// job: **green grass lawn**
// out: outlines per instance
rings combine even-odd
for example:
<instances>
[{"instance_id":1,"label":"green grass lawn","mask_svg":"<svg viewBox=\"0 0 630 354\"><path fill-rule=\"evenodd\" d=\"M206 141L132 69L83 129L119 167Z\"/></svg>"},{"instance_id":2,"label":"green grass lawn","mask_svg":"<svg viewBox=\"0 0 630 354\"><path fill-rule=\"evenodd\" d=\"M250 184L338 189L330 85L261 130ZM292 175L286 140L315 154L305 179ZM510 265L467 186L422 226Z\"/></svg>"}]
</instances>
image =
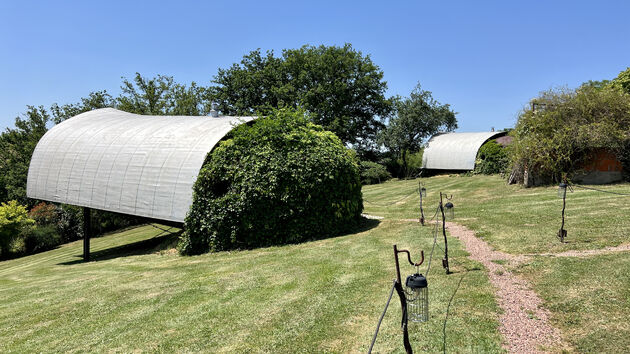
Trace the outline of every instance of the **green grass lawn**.
<instances>
[{"instance_id":1,"label":"green grass lawn","mask_svg":"<svg viewBox=\"0 0 630 354\"><path fill-rule=\"evenodd\" d=\"M457 222L466 226L497 249L514 254L535 254L573 250L598 249L630 242L630 197L577 189L567 195L567 243L561 245L555 236L560 226L562 202L557 196L557 187L523 188L519 186L508 186L499 176L439 176L423 179L428 192L424 205L428 218L434 214L440 191L453 195ZM616 254L576 258L534 257L534 261L516 270L530 281L552 314L552 323L562 330L565 340L580 352L627 352L630 344L630 252ZM417 188L418 180L392 181L380 185L366 186L364 190L366 213L397 219L417 217L419 197L415 194L390 207L378 206L398 201ZM609 191L630 192L630 183L596 187Z\"/></svg>"},{"instance_id":2,"label":"green grass lawn","mask_svg":"<svg viewBox=\"0 0 630 354\"><path fill-rule=\"evenodd\" d=\"M392 244L411 249L415 257L420 248L428 254L432 244L432 229L404 219L418 219L418 196L414 193L419 180L393 181L364 188L365 213L386 217L353 234L294 245L180 258L172 249L176 237L147 225L92 240L93 262L81 263L82 242L71 243L54 250L0 263L0 352L69 351L165 351L282 352L365 352L394 278ZM630 242L629 198L581 190L569 194L567 208L568 243L560 244L555 237L560 221L561 200L556 197L556 187L524 188L506 185L499 177L436 176L424 180L429 194L424 202L428 219L435 213L439 190L453 195L457 222L470 228L496 248L516 255L600 248ZM529 280L552 312L552 321L577 351L624 352L630 345L630 277L630 253L582 258L557 258L535 255L531 263L514 269ZM441 252L436 252L430 275L431 320L425 324L411 326L411 341L416 351L441 352L444 338L448 352L501 352L501 338L497 330L498 309L485 270L478 263L468 260L458 241L452 238L449 247L454 274L446 276L440 264ZM375 348L377 352L402 352L400 306L395 296L381 328ZM452 302L444 336L443 328L447 306L461 278L462 282ZM630 192L629 183L603 187L605 189ZM415 271L411 266L404 266L404 275Z\"/></svg>"},{"instance_id":3,"label":"green grass lawn","mask_svg":"<svg viewBox=\"0 0 630 354\"><path fill-rule=\"evenodd\" d=\"M428 191L424 203L425 214L429 219L435 212L441 191L452 196L455 207L456 221L475 231L478 236L491 243L496 249L515 254L558 252L568 250L596 249L630 242L630 197L626 197L586 190L575 189L574 193L568 193L566 214L567 244L558 243L556 236L561 222L562 199L557 198L557 187L524 188L517 185L506 185L505 180L497 176L464 176L452 175L422 179ZM388 181L387 183L364 187L365 212L394 219L418 218L419 200L417 193L404 197L417 190L419 180ZM630 193L630 183L597 187L602 189ZM390 206L382 205L402 200Z\"/></svg>"},{"instance_id":4,"label":"green grass lawn","mask_svg":"<svg viewBox=\"0 0 630 354\"><path fill-rule=\"evenodd\" d=\"M82 242L75 242L47 252L0 263L0 352L103 351L124 352L139 351L302 352L365 352L390 289L394 275L392 244L411 249L416 257L419 249L429 251L432 241L429 228L420 228L417 223L385 220L379 223L373 222L365 230L349 235L295 245L234 252L223 252L192 257L181 257L168 249L174 238L148 225L92 240L93 262L80 262ZM456 352L501 352L501 339L497 329L497 309L490 284L479 264L468 260L459 243L455 240L450 244L455 273L446 277L437 255L429 276L431 304L429 323L411 326L411 340L416 351L440 352L445 338L447 351ZM400 305L395 297L383 322L375 348L379 352L401 352ZM444 337L443 328L447 306L461 276L465 276L452 303ZM410 274L415 269L404 265L403 274Z\"/></svg>"}]
</instances>

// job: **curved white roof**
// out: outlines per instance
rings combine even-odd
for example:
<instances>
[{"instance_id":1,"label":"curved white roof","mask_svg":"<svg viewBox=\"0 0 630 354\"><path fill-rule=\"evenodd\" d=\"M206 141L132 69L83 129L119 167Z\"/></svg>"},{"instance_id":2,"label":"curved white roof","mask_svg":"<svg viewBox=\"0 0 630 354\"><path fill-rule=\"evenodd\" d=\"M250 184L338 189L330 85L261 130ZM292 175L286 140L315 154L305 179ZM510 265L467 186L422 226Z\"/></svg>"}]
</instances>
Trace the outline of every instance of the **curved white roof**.
<instances>
[{"instance_id":1,"label":"curved white roof","mask_svg":"<svg viewBox=\"0 0 630 354\"><path fill-rule=\"evenodd\" d=\"M183 222L192 202L193 185L208 153L236 125L253 119L253 117L222 117L152 116L137 115L109 108L104 108L80 114L53 127L39 141L34 151L29 167L27 185L27 197L170 221Z\"/></svg>"},{"instance_id":2,"label":"curved white roof","mask_svg":"<svg viewBox=\"0 0 630 354\"><path fill-rule=\"evenodd\" d=\"M475 161L479 148L488 140L501 135L505 135L505 132L482 132L478 133L447 133L434 135L428 142L423 153L423 168L428 169L459 170L473 170L475 166Z\"/></svg>"}]
</instances>

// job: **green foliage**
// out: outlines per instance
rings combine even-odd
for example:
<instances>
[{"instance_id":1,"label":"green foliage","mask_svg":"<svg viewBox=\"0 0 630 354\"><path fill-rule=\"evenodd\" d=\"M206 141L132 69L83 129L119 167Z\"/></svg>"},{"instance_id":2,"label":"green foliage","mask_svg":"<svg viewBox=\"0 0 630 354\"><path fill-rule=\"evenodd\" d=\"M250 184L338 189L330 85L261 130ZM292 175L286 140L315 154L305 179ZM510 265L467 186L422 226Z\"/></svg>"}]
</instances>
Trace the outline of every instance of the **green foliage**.
<instances>
[{"instance_id":1,"label":"green foliage","mask_svg":"<svg viewBox=\"0 0 630 354\"><path fill-rule=\"evenodd\" d=\"M19 203L27 205L33 202L26 199L26 183L30 159L39 139L47 132L47 124L50 120L50 114L41 106L39 107L29 106L24 118L19 117L15 119L15 128L9 128L0 135L0 201L17 200Z\"/></svg>"},{"instance_id":2,"label":"green foliage","mask_svg":"<svg viewBox=\"0 0 630 354\"><path fill-rule=\"evenodd\" d=\"M116 98L116 108L125 111L138 114L155 115L206 115L210 109L210 102L207 97L206 87L198 86L194 81L188 86L182 84L176 83L171 76L158 75L152 78L143 77L140 73L136 73L133 82L123 78L122 92L120 96Z\"/></svg>"},{"instance_id":3,"label":"green foliage","mask_svg":"<svg viewBox=\"0 0 630 354\"><path fill-rule=\"evenodd\" d=\"M623 71L614 79L610 82L610 86L614 89L618 90L625 93L630 94L630 67L627 68L627 69Z\"/></svg>"},{"instance_id":4,"label":"green foliage","mask_svg":"<svg viewBox=\"0 0 630 354\"><path fill-rule=\"evenodd\" d=\"M414 152L407 152L399 155L394 164L396 171L401 171L405 173L399 173L398 178L408 178L418 176L422 169L423 148L421 150ZM402 159L404 155L405 159Z\"/></svg>"},{"instance_id":5,"label":"green foliage","mask_svg":"<svg viewBox=\"0 0 630 354\"><path fill-rule=\"evenodd\" d=\"M217 85L211 88L213 97L219 104L220 109L224 114L239 115L249 115L259 112L266 114L279 107L302 108L309 112L312 121L335 133L343 142L358 145L366 144L374 137L383 124L376 118L386 116L391 110L392 102L384 97L387 86L380 68L372 62L371 58L352 48L349 43L341 47L335 46L304 46L298 49L289 49L283 50L281 57L275 57L271 51L263 55L257 50L245 55L239 64L233 64L229 69L220 69L213 80Z\"/></svg>"},{"instance_id":6,"label":"green foliage","mask_svg":"<svg viewBox=\"0 0 630 354\"><path fill-rule=\"evenodd\" d=\"M361 183L365 185L366 184L374 184L383 182L387 180L391 179L391 174L387 170L386 166L370 161L360 161L360 167Z\"/></svg>"},{"instance_id":7,"label":"green foliage","mask_svg":"<svg viewBox=\"0 0 630 354\"><path fill-rule=\"evenodd\" d=\"M29 254L43 251L51 249L62 243L61 237L55 227L51 225L44 225L42 226L38 225L36 226L30 226L23 229L20 236L24 242L24 251Z\"/></svg>"},{"instance_id":8,"label":"green foliage","mask_svg":"<svg viewBox=\"0 0 630 354\"><path fill-rule=\"evenodd\" d=\"M548 182L560 180L562 173L574 173L594 149L605 149L619 155L630 143L630 95L610 88L600 89L583 85L579 90L555 90L544 92L535 100L536 110L526 109L520 115L513 134L514 140L509 148L511 164L516 171L522 173L525 168L539 181Z\"/></svg>"},{"instance_id":9,"label":"green foliage","mask_svg":"<svg viewBox=\"0 0 630 354\"><path fill-rule=\"evenodd\" d=\"M180 249L183 254L195 254L203 252L291 243L334 235L354 226L359 219L363 207L358 166L354 154L344 146L335 135L308 121L303 112L283 109L272 112L269 116L257 119L251 126L244 124L235 129L228 140L222 142L207 158L194 187L193 205L186 219L186 232L182 238Z\"/></svg>"},{"instance_id":10,"label":"green foliage","mask_svg":"<svg viewBox=\"0 0 630 354\"><path fill-rule=\"evenodd\" d=\"M62 243L65 243L83 238L83 214L80 207L62 204L57 209L57 215L55 220L54 220L56 228ZM93 214L99 215L100 211L93 210Z\"/></svg>"},{"instance_id":11,"label":"green foliage","mask_svg":"<svg viewBox=\"0 0 630 354\"><path fill-rule=\"evenodd\" d=\"M492 139L482 145L477 155L474 172L478 174L496 174L505 172L508 167L509 158L504 147L497 143L495 139Z\"/></svg>"},{"instance_id":12,"label":"green foliage","mask_svg":"<svg viewBox=\"0 0 630 354\"><path fill-rule=\"evenodd\" d=\"M380 134L379 141L388 149L402 160L402 176L409 176L409 166L408 156L410 152L418 151L425 139L442 130L451 131L457 127L456 113L451 110L449 104L442 104L433 98L431 92L422 90L419 83L411 93L410 97L396 100L395 105L395 116L390 118L388 126Z\"/></svg>"},{"instance_id":13,"label":"green foliage","mask_svg":"<svg viewBox=\"0 0 630 354\"><path fill-rule=\"evenodd\" d=\"M5 203L0 204L0 257L6 257L9 253L11 244L20 234L24 228L34 224L34 220L29 218L26 207L17 203L17 201L13 200Z\"/></svg>"},{"instance_id":14,"label":"green foliage","mask_svg":"<svg viewBox=\"0 0 630 354\"><path fill-rule=\"evenodd\" d=\"M29 217L35 221L37 225L49 225L54 223L57 218L57 214L58 212L57 208L54 204L50 204L42 202L33 207L29 212Z\"/></svg>"}]
</instances>

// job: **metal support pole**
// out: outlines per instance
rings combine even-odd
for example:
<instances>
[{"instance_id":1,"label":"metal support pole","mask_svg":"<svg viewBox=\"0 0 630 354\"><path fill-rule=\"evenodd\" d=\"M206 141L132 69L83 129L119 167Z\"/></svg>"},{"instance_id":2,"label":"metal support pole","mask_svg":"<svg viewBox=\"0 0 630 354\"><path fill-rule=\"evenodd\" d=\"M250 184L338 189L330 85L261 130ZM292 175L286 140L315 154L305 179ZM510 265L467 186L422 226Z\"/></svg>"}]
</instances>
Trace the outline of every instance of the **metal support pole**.
<instances>
[{"instance_id":1,"label":"metal support pole","mask_svg":"<svg viewBox=\"0 0 630 354\"><path fill-rule=\"evenodd\" d=\"M91 226L91 216L90 209L84 206L83 211L83 231L84 235L83 242L83 257L86 262L90 260L90 248Z\"/></svg>"},{"instance_id":2,"label":"metal support pole","mask_svg":"<svg viewBox=\"0 0 630 354\"><path fill-rule=\"evenodd\" d=\"M408 330L408 324L406 306L406 300L402 286L400 282L396 280L395 288L399 296L401 302L402 312L402 316L401 325L403 333L403 343L405 350L407 354L412 354L413 352L409 339Z\"/></svg>"},{"instance_id":3,"label":"metal support pole","mask_svg":"<svg viewBox=\"0 0 630 354\"><path fill-rule=\"evenodd\" d=\"M564 228L565 222L565 218L566 198L566 194L568 186L566 179L565 180L565 185L563 193L563 199L562 218L562 222L560 230L559 230L557 235L562 243L564 243L564 239L567 235L567 231Z\"/></svg>"},{"instance_id":4,"label":"metal support pole","mask_svg":"<svg viewBox=\"0 0 630 354\"><path fill-rule=\"evenodd\" d=\"M441 213L442 219L442 230L444 241L445 248L444 249L444 253L445 255L442 261L444 269L446 269L446 274L450 274L448 255L448 245L446 233L445 228L445 217L443 201L443 195L441 191L440 193L440 201L439 205Z\"/></svg>"},{"instance_id":5,"label":"metal support pole","mask_svg":"<svg viewBox=\"0 0 630 354\"><path fill-rule=\"evenodd\" d=\"M403 252L407 253L407 257L410 264L414 266L420 266L424 261L424 254L422 250L421 255L421 261L417 263L412 262L410 252L406 250L398 250L397 245L393 245L395 259L396 271L396 275L397 277L394 286L399 296L401 304L402 311L401 328L403 332L403 343L405 350L407 354L412 354L413 352L409 339L408 331L408 327L407 308L406 299L402 285L401 281L399 261L398 257L398 253Z\"/></svg>"},{"instance_id":6,"label":"metal support pole","mask_svg":"<svg viewBox=\"0 0 630 354\"><path fill-rule=\"evenodd\" d=\"M420 208L420 222L423 227L425 224L425 218L423 210L423 202L422 189L422 185L419 181L418 192L419 190L420 200L419 204Z\"/></svg>"}]
</instances>

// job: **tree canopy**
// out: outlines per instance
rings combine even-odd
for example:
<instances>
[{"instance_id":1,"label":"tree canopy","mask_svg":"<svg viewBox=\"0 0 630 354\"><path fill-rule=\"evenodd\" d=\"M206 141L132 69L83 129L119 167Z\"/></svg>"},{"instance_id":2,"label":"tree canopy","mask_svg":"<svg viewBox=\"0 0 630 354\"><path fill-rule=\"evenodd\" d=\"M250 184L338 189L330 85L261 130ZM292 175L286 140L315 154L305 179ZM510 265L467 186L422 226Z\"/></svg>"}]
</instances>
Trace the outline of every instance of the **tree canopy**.
<instances>
[{"instance_id":1,"label":"tree canopy","mask_svg":"<svg viewBox=\"0 0 630 354\"><path fill-rule=\"evenodd\" d=\"M211 105L207 95L207 88L199 86L193 81L189 86L175 82L172 76L158 75L152 78L146 78L137 72L132 82L123 77L123 83L121 87L122 93L116 98L115 103L116 108L131 113L150 115L189 115L194 116L205 115L210 111Z\"/></svg>"},{"instance_id":2,"label":"tree canopy","mask_svg":"<svg viewBox=\"0 0 630 354\"><path fill-rule=\"evenodd\" d=\"M630 146L630 95L615 89L590 85L583 85L575 90L559 89L542 92L534 101L537 105L526 109L521 113L513 133L514 140L510 148L511 161L516 174L522 177L525 169L540 182L558 181L564 173L574 173L589 157L589 153L596 149L603 149L613 152L624 162L624 155ZM625 170L629 167L626 161Z\"/></svg>"},{"instance_id":3,"label":"tree canopy","mask_svg":"<svg viewBox=\"0 0 630 354\"><path fill-rule=\"evenodd\" d=\"M258 112L264 115L279 107L303 108L308 112L311 120L336 134L343 142L358 145L366 144L370 139L374 139L377 133L383 126L380 118L389 114L392 108L392 101L384 96L387 86L380 68L372 62L371 57L355 50L349 43L341 47L335 46L304 46L298 49L284 49L280 57L276 57L272 51L262 54L260 50L255 50L244 56L240 62L226 69L220 69L214 79L215 86L211 87L212 97L219 104L219 108L224 114L235 115L250 115Z\"/></svg>"},{"instance_id":4,"label":"tree canopy","mask_svg":"<svg viewBox=\"0 0 630 354\"><path fill-rule=\"evenodd\" d=\"M630 67L627 68L627 69L623 71L614 79L610 82L610 86L613 88L629 94L630 94Z\"/></svg>"},{"instance_id":5,"label":"tree canopy","mask_svg":"<svg viewBox=\"0 0 630 354\"><path fill-rule=\"evenodd\" d=\"M409 97L397 99L395 103L395 114L390 118L388 126L382 131L379 141L387 148L401 158L403 163L403 173L406 175L408 163L407 158L408 153L418 151L425 139L433 135L439 131L452 131L457 127L456 113L452 111L449 104L442 104L433 98L430 91L423 90L419 83L411 93Z\"/></svg>"}]
</instances>

